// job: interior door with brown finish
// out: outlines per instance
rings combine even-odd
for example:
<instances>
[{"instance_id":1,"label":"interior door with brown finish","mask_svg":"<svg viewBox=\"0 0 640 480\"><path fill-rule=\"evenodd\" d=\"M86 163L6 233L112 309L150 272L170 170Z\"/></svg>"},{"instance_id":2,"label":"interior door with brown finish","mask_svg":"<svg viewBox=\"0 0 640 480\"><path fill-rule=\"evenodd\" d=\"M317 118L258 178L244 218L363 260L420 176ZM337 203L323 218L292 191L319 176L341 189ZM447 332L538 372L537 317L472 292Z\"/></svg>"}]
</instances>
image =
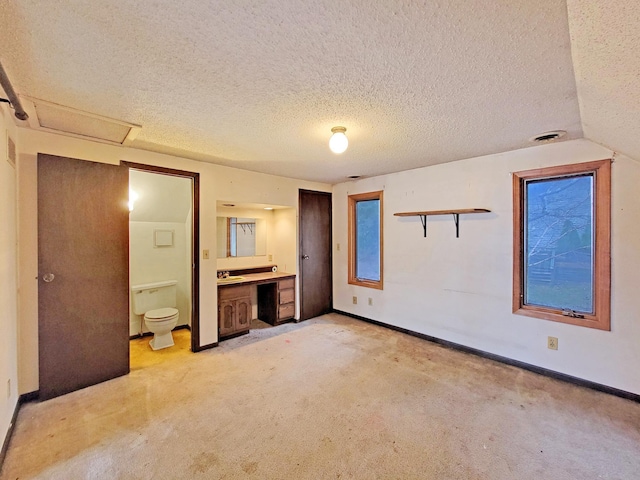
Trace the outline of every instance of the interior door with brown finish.
<instances>
[{"instance_id":1,"label":"interior door with brown finish","mask_svg":"<svg viewBox=\"0 0 640 480\"><path fill-rule=\"evenodd\" d=\"M332 269L331 250L332 238L331 234L332 214L332 200L331 193L303 190L299 190L299 201L300 243L299 247L300 259L300 320L306 320L330 312L332 308Z\"/></svg>"},{"instance_id":2,"label":"interior door with brown finish","mask_svg":"<svg viewBox=\"0 0 640 480\"><path fill-rule=\"evenodd\" d=\"M41 399L48 399L129 373L128 207L128 167L39 154L38 159L38 248L39 394Z\"/></svg>"}]
</instances>

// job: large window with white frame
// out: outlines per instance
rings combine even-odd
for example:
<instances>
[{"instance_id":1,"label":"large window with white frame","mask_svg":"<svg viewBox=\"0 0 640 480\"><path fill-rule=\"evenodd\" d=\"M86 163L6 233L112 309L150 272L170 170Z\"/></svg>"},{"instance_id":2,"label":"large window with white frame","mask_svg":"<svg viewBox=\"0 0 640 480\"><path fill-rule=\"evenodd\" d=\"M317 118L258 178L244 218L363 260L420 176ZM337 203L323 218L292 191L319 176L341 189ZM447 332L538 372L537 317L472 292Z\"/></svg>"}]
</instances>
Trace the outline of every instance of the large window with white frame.
<instances>
[{"instance_id":1,"label":"large window with white frame","mask_svg":"<svg viewBox=\"0 0 640 480\"><path fill-rule=\"evenodd\" d=\"M598 161L517 172L513 174L514 234L513 312L518 314L610 331L610 264L611 160Z\"/></svg>"},{"instance_id":2,"label":"large window with white frame","mask_svg":"<svg viewBox=\"0 0 640 480\"><path fill-rule=\"evenodd\" d=\"M379 289L383 289L383 191L365 193L352 195L348 197L349 254L348 283L361 286Z\"/></svg>"}]
</instances>

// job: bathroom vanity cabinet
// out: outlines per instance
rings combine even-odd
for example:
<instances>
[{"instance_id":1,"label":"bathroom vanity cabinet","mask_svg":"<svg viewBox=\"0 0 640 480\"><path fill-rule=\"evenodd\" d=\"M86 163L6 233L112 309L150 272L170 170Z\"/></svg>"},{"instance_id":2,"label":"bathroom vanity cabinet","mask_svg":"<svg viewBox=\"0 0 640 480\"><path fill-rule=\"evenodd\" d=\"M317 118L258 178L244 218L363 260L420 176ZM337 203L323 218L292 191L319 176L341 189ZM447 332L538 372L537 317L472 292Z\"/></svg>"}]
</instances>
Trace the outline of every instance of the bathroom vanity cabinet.
<instances>
[{"instance_id":1,"label":"bathroom vanity cabinet","mask_svg":"<svg viewBox=\"0 0 640 480\"><path fill-rule=\"evenodd\" d=\"M288 279L283 279L278 282L278 314L277 319L279 323L292 319L295 314L295 278L286 278Z\"/></svg>"},{"instance_id":2,"label":"bathroom vanity cabinet","mask_svg":"<svg viewBox=\"0 0 640 480\"><path fill-rule=\"evenodd\" d=\"M238 285L236 286L227 286L219 288L218 295L219 313L218 311L219 325L219 331L220 339L227 338L240 335L248 332L250 327L252 313L251 302L251 294L249 285Z\"/></svg>"},{"instance_id":3,"label":"bathroom vanity cabinet","mask_svg":"<svg viewBox=\"0 0 640 480\"><path fill-rule=\"evenodd\" d=\"M257 315L259 319L272 325L276 325L293 320L295 313L295 275L270 271L272 266L253 269L237 270L231 271L230 284L225 280L220 280L218 284L219 336L221 340L243 334L249 331L252 316L251 289L256 288L257 308Z\"/></svg>"},{"instance_id":4,"label":"bathroom vanity cabinet","mask_svg":"<svg viewBox=\"0 0 640 480\"><path fill-rule=\"evenodd\" d=\"M295 314L295 276L288 278L283 278L273 282L258 284L258 317L259 319L272 325L277 325L293 319Z\"/></svg>"}]
</instances>

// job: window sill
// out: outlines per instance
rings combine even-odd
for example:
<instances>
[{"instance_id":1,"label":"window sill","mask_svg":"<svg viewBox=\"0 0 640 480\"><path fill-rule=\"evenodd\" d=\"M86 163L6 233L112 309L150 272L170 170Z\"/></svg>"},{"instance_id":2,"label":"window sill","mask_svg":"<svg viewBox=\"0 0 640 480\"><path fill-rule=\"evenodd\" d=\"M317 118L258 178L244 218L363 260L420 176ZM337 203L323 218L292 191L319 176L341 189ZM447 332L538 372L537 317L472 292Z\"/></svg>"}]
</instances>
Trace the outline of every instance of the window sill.
<instances>
[{"instance_id":1,"label":"window sill","mask_svg":"<svg viewBox=\"0 0 640 480\"><path fill-rule=\"evenodd\" d=\"M514 314L520 315L568 324L592 328L606 331L610 331L610 323L609 319L598 318L598 316L585 314L583 318L577 318L565 315L564 315L559 311L542 307L525 306L518 308L513 309Z\"/></svg>"},{"instance_id":2,"label":"window sill","mask_svg":"<svg viewBox=\"0 0 640 480\"><path fill-rule=\"evenodd\" d=\"M360 286L368 288L372 288L380 290L383 290L383 282L381 281L377 282L375 281L355 279L349 279L348 282L349 284L354 285Z\"/></svg>"}]
</instances>

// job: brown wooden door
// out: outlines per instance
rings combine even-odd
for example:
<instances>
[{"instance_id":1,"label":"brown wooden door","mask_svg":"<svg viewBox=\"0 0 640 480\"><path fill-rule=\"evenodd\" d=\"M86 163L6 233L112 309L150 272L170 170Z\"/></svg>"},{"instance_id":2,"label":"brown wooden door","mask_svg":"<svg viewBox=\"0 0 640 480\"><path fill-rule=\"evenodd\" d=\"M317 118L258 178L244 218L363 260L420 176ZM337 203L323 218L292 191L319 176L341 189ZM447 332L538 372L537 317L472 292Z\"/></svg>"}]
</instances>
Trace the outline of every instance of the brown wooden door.
<instances>
[{"instance_id":1,"label":"brown wooden door","mask_svg":"<svg viewBox=\"0 0 640 480\"><path fill-rule=\"evenodd\" d=\"M305 320L332 311L332 269L331 250L332 240L331 231L332 199L330 193L300 190L299 195L300 241L299 249L300 255L300 301L301 311L300 320Z\"/></svg>"},{"instance_id":2,"label":"brown wooden door","mask_svg":"<svg viewBox=\"0 0 640 480\"><path fill-rule=\"evenodd\" d=\"M128 373L129 366L128 209L128 168L119 166L38 154L38 207L39 389L40 399L48 399Z\"/></svg>"}]
</instances>

